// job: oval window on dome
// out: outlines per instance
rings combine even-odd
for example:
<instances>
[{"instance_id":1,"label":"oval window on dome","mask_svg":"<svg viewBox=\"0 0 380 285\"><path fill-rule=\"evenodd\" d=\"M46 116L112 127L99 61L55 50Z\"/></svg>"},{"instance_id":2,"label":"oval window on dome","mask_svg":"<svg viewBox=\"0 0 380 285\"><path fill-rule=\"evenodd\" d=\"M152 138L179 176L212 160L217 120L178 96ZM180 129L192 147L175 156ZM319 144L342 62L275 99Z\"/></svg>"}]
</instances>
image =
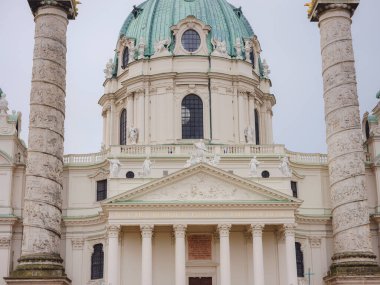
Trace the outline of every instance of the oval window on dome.
<instances>
[{"instance_id":1,"label":"oval window on dome","mask_svg":"<svg viewBox=\"0 0 380 285\"><path fill-rule=\"evenodd\" d=\"M182 38L182 44L185 50L189 52L194 52L198 50L200 46L201 42L201 40L200 36L195 30L191 29L188 30L183 33Z\"/></svg>"}]
</instances>

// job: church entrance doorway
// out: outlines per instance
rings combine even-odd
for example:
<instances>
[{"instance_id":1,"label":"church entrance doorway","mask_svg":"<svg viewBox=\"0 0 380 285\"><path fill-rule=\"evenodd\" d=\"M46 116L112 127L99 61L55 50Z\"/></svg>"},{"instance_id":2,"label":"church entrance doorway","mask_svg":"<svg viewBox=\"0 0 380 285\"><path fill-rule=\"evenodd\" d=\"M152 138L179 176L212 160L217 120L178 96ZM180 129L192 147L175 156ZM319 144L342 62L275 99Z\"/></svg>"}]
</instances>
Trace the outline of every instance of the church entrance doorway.
<instances>
[{"instance_id":1,"label":"church entrance doorway","mask_svg":"<svg viewBox=\"0 0 380 285\"><path fill-rule=\"evenodd\" d=\"M189 285L212 285L212 277L189 277Z\"/></svg>"}]
</instances>

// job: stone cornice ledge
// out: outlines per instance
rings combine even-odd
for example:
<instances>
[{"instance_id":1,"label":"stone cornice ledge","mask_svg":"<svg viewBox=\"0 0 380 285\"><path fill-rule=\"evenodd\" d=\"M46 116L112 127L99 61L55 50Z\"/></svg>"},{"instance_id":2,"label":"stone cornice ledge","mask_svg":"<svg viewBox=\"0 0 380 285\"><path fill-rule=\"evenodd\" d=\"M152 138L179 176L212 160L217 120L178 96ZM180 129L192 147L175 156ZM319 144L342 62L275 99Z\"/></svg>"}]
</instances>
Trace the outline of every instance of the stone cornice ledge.
<instances>
[{"instance_id":1,"label":"stone cornice ledge","mask_svg":"<svg viewBox=\"0 0 380 285\"><path fill-rule=\"evenodd\" d=\"M5 224L12 225L16 223L19 219L18 217L11 215L0 215L0 224Z\"/></svg>"},{"instance_id":2,"label":"stone cornice ledge","mask_svg":"<svg viewBox=\"0 0 380 285\"><path fill-rule=\"evenodd\" d=\"M101 213L97 215L87 216L80 216L76 217L70 216L63 217L63 221L65 225L65 226L84 225L97 225L102 224L106 222L106 218L104 214L102 213Z\"/></svg>"},{"instance_id":3,"label":"stone cornice ledge","mask_svg":"<svg viewBox=\"0 0 380 285\"><path fill-rule=\"evenodd\" d=\"M301 224L330 224L332 219L332 217L331 215L327 215L321 216L322 215L317 216L307 215L297 214L295 215L296 219L296 223Z\"/></svg>"},{"instance_id":4,"label":"stone cornice ledge","mask_svg":"<svg viewBox=\"0 0 380 285\"><path fill-rule=\"evenodd\" d=\"M317 22L319 21L319 17L321 13L329 9L337 9L335 8L347 9L351 11L352 15L358 6L360 2L360 0L313 0L309 3L305 5L309 6L308 15L309 19L313 22Z\"/></svg>"}]
</instances>

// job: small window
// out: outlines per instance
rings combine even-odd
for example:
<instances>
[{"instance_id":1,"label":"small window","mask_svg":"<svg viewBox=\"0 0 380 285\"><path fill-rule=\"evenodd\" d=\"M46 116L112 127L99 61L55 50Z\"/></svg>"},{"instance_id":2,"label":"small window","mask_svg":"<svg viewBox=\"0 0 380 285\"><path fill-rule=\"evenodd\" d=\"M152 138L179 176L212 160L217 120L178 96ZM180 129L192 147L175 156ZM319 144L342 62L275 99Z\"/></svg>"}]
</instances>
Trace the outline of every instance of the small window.
<instances>
[{"instance_id":1,"label":"small window","mask_svg":"<svg viewBox=\"0 0 380 285\"><path fill-rule=\"evenodd\" d=\"M103 278L104 264L104 258L103 245L101 244L98 244L94 245L94 251L91 257L91 280L97 279L101 279Z\"/></svg>"},{"instance_id":2,"label":"small window","mask_svg":"<svg viewBox=\"0 0 380 285\"><path fill-rule=\"evenodd\" d=\"M129 179L133 179L135 176L134 172L130 171L129 170L126 174L126 178Z\"/></svg>"},{"instance_id":3,"label":"small window","mask_svg":"<svg viewBox=\"0 0 380 285\"><path fill-rule=\"evenodd\" d=\"M262 178L269 178L270 176L270 175L269 171L265 170L261 173Z\"/></svg>"},{"instance_id":4,"label":"small window","mask_svg":"<svg viewBox=\"0 0 380 285\"><path fill-rule=\"evenodd\" d=\"M190 52L194 52L198 50L200 46L201 42L201 40L200 36L195 30L191 29L187 30L187 32L186 30L182 36L181 42L182 40L182 45L186 51Z\"/></svg>"},{"instance_id":5,"label":"small window","mask_svg":"<svg viewBox=\"0 0 380 285\"><path fill-rule=\"evenodd\" d=\"M303 253L301 249L301 243L297 242L295 244L296 257L297 273L297 277L304 277L304 266Z\"/></svg>"},{"instance_id":6,"label":"small window","mask_svg":"<svg viewBox=\"0 0 380 285\"><path fill-rule=\"evenodd\" d=\"M200 97L196 95L187 95L183 100L181 106L182 130L182 139L203 139L203 103Z\"/></svg>"},{"instance_id":7,"label":"small window","mask_svg":"<svg viewBox=\"0 0 380 285\"><path fill-rule=\"evenodd\" d=\"M107 197L107 180L100 180L102 181L97 181L97 200L95 201L101 201L106 199Z\"/></svg>"},{"instance_id":8,"label":"small window","mask_svg":"<svg viewBox=\"0 0 380 285\"><path fill-rule=\"evenodd\" d=\"M260 145L260 133L259 114L257 110L257 109L254 110L255 122L255 137L256 145Z\"/></svg>"},{"instance_id":9,"label":"small window","mask_svg":"<svg viewBox=\"0 0 380 285\"><path fill-rule=\"evenodd\" d=\"M123 52L122 68L124 69L128 66L129 62L129 48L127 47L126 46Z\"/></svg>"},{"instance_id":10,"label":"small window","mask_svg":"<svg viewBox=\"0 0 380 285\"><path fill-rule=\"evenodd\" d=\"M293 197L298 198L298 191L297 182L295 181L291 181L291 188Z\"/></svg>"},{"instance_id":11,"label":"small window","mask_svg":"<svg viewBox=\"0 0 380 285\"><path fill-rule=\"evenodd\" d=\"M253 49L252 49L250 53L250 60L252 64L253 68L255 68L255 57Z\"/></svg>"},{"instance_id":12,"label":"small window","mask_svg":"<svg viewBox=\"0 0 380 285\"><path fill-rule=\"evenodd\" d=\"M127 113L125 109L122 110L120 117L120 145L126 145L127 139Z\"/></svg>"},{"instance_id":13,"label":"small window","mask_svg":"<svg viewBox=\"0 0 380 285\"><path fill-rule=\"evenodd\" d=\"M370 122L366 121L365 128L366 139L368 140L370 136L370 132L369 123Z\"/></svg>"}]
</instances>

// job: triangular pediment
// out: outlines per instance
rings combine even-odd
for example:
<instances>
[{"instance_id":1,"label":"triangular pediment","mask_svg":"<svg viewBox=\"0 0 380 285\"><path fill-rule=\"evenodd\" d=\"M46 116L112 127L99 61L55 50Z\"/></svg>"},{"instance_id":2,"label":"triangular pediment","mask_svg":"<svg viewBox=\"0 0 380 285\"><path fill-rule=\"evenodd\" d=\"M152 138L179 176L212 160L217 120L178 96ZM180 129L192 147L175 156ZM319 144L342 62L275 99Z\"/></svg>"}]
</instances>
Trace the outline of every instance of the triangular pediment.
<instances>
[{"instance_id":1,"label":"triangular pediment","mask_svg":"<svg viewBox=\"0 0 380 285\"><path fill-rule=\"evenodd\" d=\"M167 202L190 203L198 203L211 202L215 203L232 202L245 203L249 202L256 203L280 202L291 203L302 203L297 199L255 182L248 180L214 167L204 164L197 164L196 166L181 170L168 176L126 192L106 200L103 204L138 203L162 203Z\"/></svg>"}]
</instances>

